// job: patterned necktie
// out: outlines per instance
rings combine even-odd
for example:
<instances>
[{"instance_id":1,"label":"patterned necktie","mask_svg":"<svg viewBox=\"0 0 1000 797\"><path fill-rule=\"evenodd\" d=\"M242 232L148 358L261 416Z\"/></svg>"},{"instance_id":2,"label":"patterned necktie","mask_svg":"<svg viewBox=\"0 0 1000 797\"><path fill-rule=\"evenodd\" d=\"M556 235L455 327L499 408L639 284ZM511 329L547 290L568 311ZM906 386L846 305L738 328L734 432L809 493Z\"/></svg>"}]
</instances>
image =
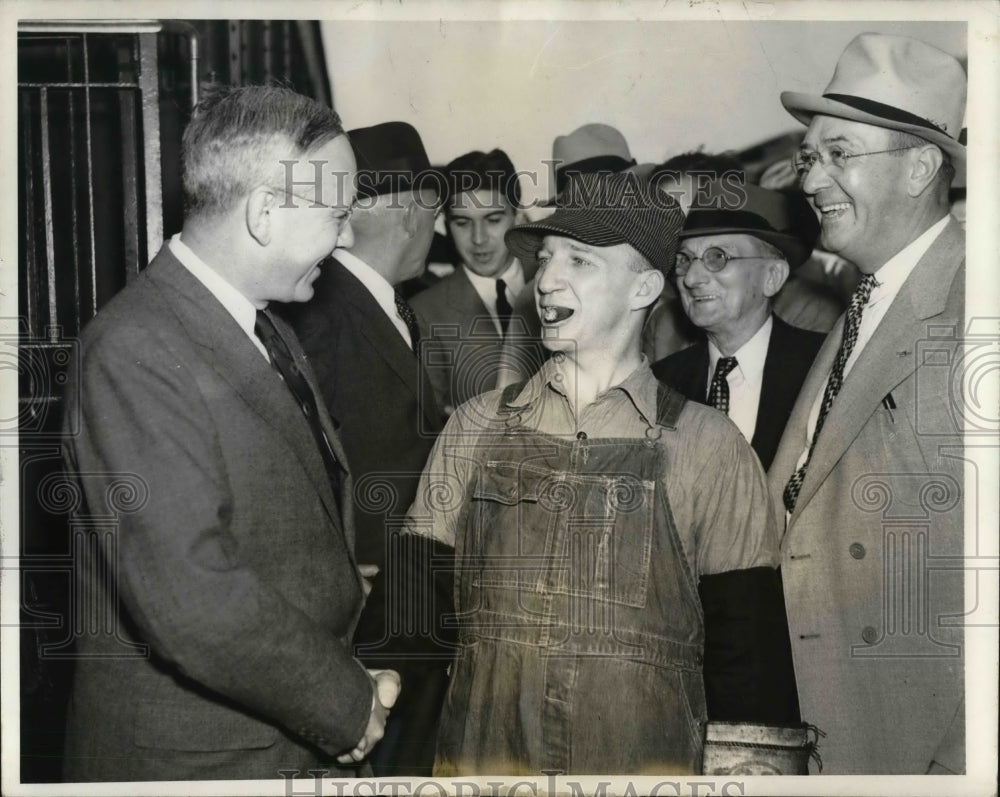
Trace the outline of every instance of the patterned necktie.
<instances>
[{"instance_id":1,"label":"patterned necktie","mask_svg":"<svg viewBox=\"0 0 1000 797\"><path fill-rule=\"evenodd\" d=\"M707 400L708 405L712 406L728 415L730 396L729 387L727 376L738 364L735 357L722 357L717 362Z\"/></svg>"},{"instance_id":2,"label":"patterned necktie","mask_svg":"<svg viewBox=\"0 0 1000 797\"><path fill-rule=\"evenodd\" d=\"M326 435L321 426L316 398L312 389L297 365L291 352L266 311L258 310L256 316L255 333L264 345L271 359L271 363L293 395L308 423L321 454L336 497L340 474L336 459Z\"/></svg>"},{"instance_id":3,"label":"patterned necktie","mask_svg":"<svg viewBox=\"0 0 1000 797\"><path fill-rule=\"evenodd\" d=\"M497 315L501 325L502 335L506 336L509 323L512 315L513 309L506 296L506 283L501 278L496 281L496 289L497 293L496 302Z\"/></svg>"},{"instance_id":4,"label":"patterned necktie","mask_svg":"<svg viewBox=\"0 0 1000 797\"><path fill-rule=\"evenodd\" d=\"M845 366L856 344L863 311L869 300L873 288L879 284L873 275L869 274L862 278L855 291L847 311L841 344L839 348L827 383L808 454L802 466L795 471L787 483L783 492L783 502L788 513L793 512L804 480L807 468L826 417L843 383Z\"/></svg>"},{"instance_id":5,"label":"patterned necktie","mask_svg":"<svg viewBox=\"0 0 1000 797\"><path fill-rule=\"evenodd\" d=\"M420 335L416 317L414 312L406 300L399 291L395 291L394 295L396 310L397 314L407 327L410 337L412 348L415 354L417 354L420 340Z\"/></svg>"}]
</instances>

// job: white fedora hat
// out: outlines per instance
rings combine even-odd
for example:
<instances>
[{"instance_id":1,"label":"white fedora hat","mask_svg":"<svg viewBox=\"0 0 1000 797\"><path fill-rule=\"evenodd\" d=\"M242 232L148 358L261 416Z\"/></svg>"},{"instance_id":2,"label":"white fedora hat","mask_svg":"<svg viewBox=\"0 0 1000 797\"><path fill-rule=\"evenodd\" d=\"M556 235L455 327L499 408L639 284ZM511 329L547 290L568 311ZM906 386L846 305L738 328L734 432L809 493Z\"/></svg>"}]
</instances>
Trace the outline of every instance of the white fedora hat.
<instances>
[{"instance_id":1,"label":"white fedora hat","mask_svg":"<svg viewBox=\"0 0 1000 797\"><path fill-rule=\"evenodd\" d=\"M636 165L623 134L612 126L600 123L591 123L583 125L566 135L557 136L553 141L552 158L552 184L556 195L566 187L570 173L614 173L623 171ZM554 204L554 196L547 204Z\"/></svg>"},{"instance_id":2,"label":"white fedora hat","mask_svg":"<svg viewBox=\"0 0 1000 797\"><path fill-rule=\"evenodd\" d=\"M853 39L840 57L832 79L822 96L786 91L780 97L783 106L799 121L808 125L814 115L826 115L909 133L935 144L950 156L956 167L964 167L966 154L965 133L962 127L966 108L967 80L963 67L954 57L920 40L896 35L863 33Z\"/></svg>"}]
</instances>

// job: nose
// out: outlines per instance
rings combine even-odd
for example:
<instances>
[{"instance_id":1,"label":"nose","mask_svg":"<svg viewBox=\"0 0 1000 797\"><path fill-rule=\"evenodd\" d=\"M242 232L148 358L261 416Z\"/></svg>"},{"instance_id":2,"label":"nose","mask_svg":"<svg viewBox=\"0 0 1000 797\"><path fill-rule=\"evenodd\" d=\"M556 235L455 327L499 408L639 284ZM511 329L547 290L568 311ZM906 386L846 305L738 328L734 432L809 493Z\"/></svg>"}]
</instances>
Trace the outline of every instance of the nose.
<instances>
[{"instance_id":1,"label":"nose","mask_svg":"<svg viewBox=\"0 0 1000 797\"><path fill-rule=\"evenodd\" d=\"M812 196L831 183L830 179L825 166L819 163L815 163L810 167L801 183L803 192L808 195Z\"/></svg>"},{"instance_id":2,"label":"nose","mask_svg":"<svg viewBox=\"0 0 1000 797\"><path fill-rule=\"evenodd\" d=\"M536 277L536 292L541 295L545 295L550 294L559 289L563 282L561 271L558 262L558 256L554 256L545 264L539 266Z\"/></svg>"},{"instance_id":3,"label":"nose","mask_svg":"<svg viewBox=\"0 0 1000 797\"><path fill-rule=\"evenodd\" d=\"M692 260L687 271L681 279L682 284L686 287L691 288L703 284L708 280L710 272L705 268L704 263L701 257L697 257Z\"/></svg>"},{"instance_id":4,"label":"nose","mask_svg":"<svg viewBox=\"0 0 1000 797\"><path fill-rule=\"evenodd\" d=\"M355 241L350 219L347 219L341 227L338 236L336 244L336 248L340 248L347 249L353 246Z\"/></svg>"},{"instance_id":5,"label":"nose","mask_svg":"<svg viewBox=\"0 0 1000 797\"><path fill-rule=\"evenodd\" d=\"M475 245L481 245L485 243L487 239L485 225L479 222L473 223L472 240Z\"/></svg>"}]
</instances>

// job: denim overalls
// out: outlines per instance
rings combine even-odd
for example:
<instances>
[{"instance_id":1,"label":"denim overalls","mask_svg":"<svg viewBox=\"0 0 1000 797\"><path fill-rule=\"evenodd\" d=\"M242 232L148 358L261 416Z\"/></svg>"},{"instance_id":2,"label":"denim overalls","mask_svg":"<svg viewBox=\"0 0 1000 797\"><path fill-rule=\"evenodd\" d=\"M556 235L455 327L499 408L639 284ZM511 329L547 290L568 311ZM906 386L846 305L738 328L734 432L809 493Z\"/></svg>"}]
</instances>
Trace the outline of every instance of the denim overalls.
<instances>
[{"instance_id":1,"label":"denim overalls","mask_svg":"<svg viewBox=\"0 0 1000 797\"><path fill-rule=\"evenodd\" d=\"M539 774L544 769L568 773L699 773L706 710L702 675L703 621L696 580L676 532L661 476L672 464L659 436L673 434L685 398L661 385L656 424L650 424L644 439L563 439L523 427L521 419L533 406L511 406L523 385L513 385L503 393L496 417L471 458L477 465L457 527L455 594L461 645L439 729L436 775L507 773Z\"/></svg>"}]
</instances>

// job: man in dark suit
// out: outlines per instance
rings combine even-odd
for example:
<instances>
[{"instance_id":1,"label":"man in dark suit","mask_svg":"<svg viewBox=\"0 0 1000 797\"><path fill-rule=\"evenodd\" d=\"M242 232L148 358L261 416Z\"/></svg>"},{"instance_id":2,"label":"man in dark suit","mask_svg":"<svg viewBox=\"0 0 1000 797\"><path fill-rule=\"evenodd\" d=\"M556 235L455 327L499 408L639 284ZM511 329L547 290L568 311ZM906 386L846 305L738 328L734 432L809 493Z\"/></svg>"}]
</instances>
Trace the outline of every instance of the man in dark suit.
<instances>
[{"instance_id":1,"label":"man in dark suit","mask_svg":"<svg viewBox=\"0 0 1000 797\"><path fill-rule=\"evenodd\" d=\"M526 274L520 261L508 250L503 236L514 225L520 202L520 188L513 164L503 151L496 149L488 153L474 151L458 157L445 167L443 206L449 233L460 262L455 272L411 299L425 344L421 355L437 398L448 414L469 398L496 387L503 337L515 330L509 326L513 302L532 275Z\"/></svg>"},{"instance_id":2,"label":"man in dark suit","mask_svg":"<svg viewBox=\"0 0 1000 797\"><path fill-rule=\"evenodd\" d=\"M183 136L184 182L188 211L182 231L164 246L146 270L101 310L83 332L78 376L68 404L81 412L81 431L66 439L66 458L87 507L78 524L118 517L111 532L81 536L78 572L85 601L116 620L108 633L81 636L68 721L65 779L90 781L278 778L280 770L332 769L359 761L379 738L399 685L396 673L368 671L351 653L350 641L363 601L364 583L354 556L353 485L339 439L320 400L306 359L291 329L267 309L269 301L307 301L322 262L336 245L349 246L355 158L335 112L281 87L222 88L202 100Z\"/></svg>"},{"instance_id":3,"label":"man in dark suit","mask_svg":"<svg viewBox=\"0 0 1000 797\"><path fill-rule=\"evenodd\" d=\"M677 263L672 276L686 314L705 334L705 339L654 363L653 374L693 400L712 405L728 414L749 441L766 471L770 467L782 433L802 383L825 336L790 326L772 312L774 299L792 270L808 258L818 232L818 222L803 197L774 192L750 184L713 182L696 195L681 235Z\"/></svg>"},{"instance_id":4,"label":"man in dark suit","mask_svg":"<svg viewBox=\"0 0 1000 797\"><path fill-rule=\"evenodd\" d=\"M445 660L423 664L406 661L407 641L399 638L400 624L387 622L387 607L404 608L397 595L386 594L398 583L397 574L387 572L387 541L413 501L420 473L444 419L417 356L419 335L412 311L396 290L399 284L422 273L433 233L439 193L418 131L404 122L389 122L349 132L358 165L359 204L351 220L355 239L351 250L338 249L315 284L315 297L306 304L288 306L292 321L313 367L327 408L340 426L340 434L356 486L357 561L380 569L354 638L357 655L370 666L392 665L402 673L405 685L383 739L371 756L376 776L431 774L436 720L446 683Z\"/></svg>"}]
</instances>

